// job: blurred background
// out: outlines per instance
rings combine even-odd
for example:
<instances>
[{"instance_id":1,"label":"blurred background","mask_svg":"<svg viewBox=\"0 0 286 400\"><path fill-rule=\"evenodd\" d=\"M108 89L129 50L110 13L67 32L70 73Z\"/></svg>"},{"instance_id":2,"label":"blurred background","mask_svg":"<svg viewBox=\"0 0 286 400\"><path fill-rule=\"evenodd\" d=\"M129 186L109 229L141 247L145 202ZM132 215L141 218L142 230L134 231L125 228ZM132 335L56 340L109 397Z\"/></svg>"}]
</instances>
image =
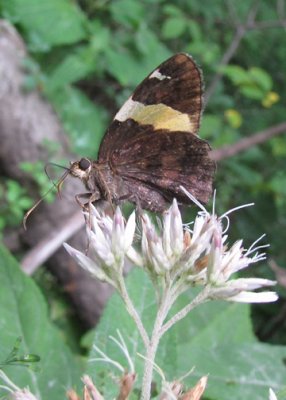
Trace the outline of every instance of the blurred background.
<instances>
[{"instance_id":1,"label":"blurred background","mask_svg":"<svg viewBox=\"0 0 286 400\"><path fill-rule=\"evenodd\" d=\"M232 0L178 0L174 2L166 0L24 0L3 0L0 4L1 21L0 32L0 136L1 140L0 161L0 232L6 247L21 260L40 242L42 252L52 232L57 244L48 256L49 271L39 267L47 257L35 262L34 276L49 300L51 317L64 330L72 330L72 319L77 327L73 334L77 338L97 321L100 311L90 311L90 304L97 300L101 307L108 295L91 300L82 299L82 291L86 291L86 282L70 263L61 269L62 262L59 258L51 259L63 240L57 236L58 223L78 231L80 222L71 222L71 215L76 215L77 206L69 206L74 203L74 195L83 190L73 188L59 200L49 195L28 221L28 231L24 232L21 225L24 214L51 185L44 172L46 162L54 162L65 165L81 156L96 158L99 144L114 114L142 79L164 60L177 52L186 52L192 55L203 71L205 86L205 108L199 135L208 141L220 156L215 183L217 192L216 209L220 213L242 204L254 202L254 206L231 215L232 239L244 238L246 248L262 234L267 233L262 243L271 243L266 262L251 267L250 275L279 280L280 301L273 305L259 306L252 310L255 332L262 341L286 344L285 326L286 314L285 290L286 280L286 120L285 116L286 92L285 68L286 64L286 5L284 0L246 0L239 2ZM63 293L71 296L78 313L70 310ZM54 169L49 174L58 178L62 172ZM79 329L78 317L83 322ZM63 239L70 240L69 234Z\"/></svg>"}]
</instances>

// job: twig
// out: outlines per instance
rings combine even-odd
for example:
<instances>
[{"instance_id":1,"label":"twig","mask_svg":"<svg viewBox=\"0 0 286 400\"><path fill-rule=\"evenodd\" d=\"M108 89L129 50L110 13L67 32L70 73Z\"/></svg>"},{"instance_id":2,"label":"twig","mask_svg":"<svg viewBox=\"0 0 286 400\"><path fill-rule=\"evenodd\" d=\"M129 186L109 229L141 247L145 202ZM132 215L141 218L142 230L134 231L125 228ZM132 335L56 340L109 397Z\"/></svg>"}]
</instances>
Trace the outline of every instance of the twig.
<instances>
[{"instance_id":1,"label":"twig","mask_svg":"<svg viewBox=\"0 0 286 400\"><path fill-rule=\"evenodd\" d=\"M274 259L270 259L268 262L269 267L270 267L275 275L275 280L277 280L278 284L284 288L285 290L286 286L286 271L285 267L280 267Z\"/></svg>"},{"instance_id":2,"label":"twig","mask_svg":"<svg viewBox=\"0 0 286 400\"><path fill-rule=\"evenodd\" d=\"M240 24L236 27L236 31L232 41L223 56L218 66L218 70L223 66L227 65L235 53L243 37L250 27L254 22L257 12L257 3L256 1L250 9L247 16L247 20L244 25ZM205 93L204 103L207 104L210 98L213 94L216 88L218 83L223 75L221 72L217 72L214 76L211 83L210 83L209 87Z\"/></svg>"},{"instance_id":3,"label":"twig","mask_svg":"<svg viewBox=\"0 0 286 400\"><path fill-rule=\"evenodd\" d=\"M232 145L223 147L219 149L212 151L211 156L215 161L219 161L237 154L249 148L264 142L274 136L281 134L286 133L286 122L276 125L265 130L252 135L249 137L244 138Z\"/></svg>"},{"instance_id":4,"label":"twig","mask_svg":"<svg viewBox=\"0 0 286 400\"><path fill-rule=\"evenodd\" d=\"M266 21L254 22L248 26L249 31L250 30L259 29L267 29L278 28L282 28L280 27L286 28L286 21L285 19L281 19L279 20L272 20Z\"/></svg>"},{"instance_id":5,"label":"twig","mask_svg":"<svg viewBox=\"0 0 286 400\"><path fill-rule=\"evenodd\" d=\"M85 222L81 212L77 212L70 218L66 221L61 229L53 231L42 240L33 248L28 252L26 254L22 260L21 265L22 270L28 275L32 275L40 265L42 265L50 256L54 254L57 249L61 246L63 242L67 240L75 234L78 230L84 226Z\"/></svg>"}]
</instances>

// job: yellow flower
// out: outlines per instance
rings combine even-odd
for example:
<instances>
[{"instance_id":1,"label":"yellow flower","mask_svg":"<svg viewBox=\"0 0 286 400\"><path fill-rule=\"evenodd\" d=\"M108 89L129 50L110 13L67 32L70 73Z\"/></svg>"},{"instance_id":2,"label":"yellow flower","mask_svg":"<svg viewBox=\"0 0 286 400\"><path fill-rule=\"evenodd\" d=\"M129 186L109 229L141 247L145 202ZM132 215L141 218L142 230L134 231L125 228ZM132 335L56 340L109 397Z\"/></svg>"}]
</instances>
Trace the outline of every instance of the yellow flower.
<instances>
[{"instance_id":1,"label":"yellow flower","mask_svg":"<svg viewBox=\"0 0 286 400\"><path fill-rule=\"evenodd\" d=\"M278 93L271 91L267 93L262 102L262 104L265 108L269 108L272 107L273 104L277 103L280 99L280 97Z\"/></svg>"},{"instance_id":2,"label":"yellow flower","mask_svg":"<svg viewBox=\"0 0 286 400\"><path fill-rule=\"evenodd\" d=\"M240 113L234 109L229 109L225 111L225 117L232 128L239 128L243 122L242 117Z\"/></svg>"}]
</instances>

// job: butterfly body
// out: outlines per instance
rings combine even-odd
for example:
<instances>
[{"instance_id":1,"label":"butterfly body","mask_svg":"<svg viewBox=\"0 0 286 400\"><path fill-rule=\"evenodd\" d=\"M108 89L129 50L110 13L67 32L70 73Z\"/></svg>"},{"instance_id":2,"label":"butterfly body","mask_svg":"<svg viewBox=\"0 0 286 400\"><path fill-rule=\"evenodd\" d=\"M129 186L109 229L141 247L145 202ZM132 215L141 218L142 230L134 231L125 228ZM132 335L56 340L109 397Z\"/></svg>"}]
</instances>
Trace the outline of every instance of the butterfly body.
<instances>
[{"instance_id":1,"label":"butterfly body","mask_svg":"<svg viewBox=\"0 0 286 400\"><path fill-rule=\"evenodd\" d=\"M85 158L72 164L69 172L82 180L90 194L90 201L106 200L112 204L125 200L140 204L142 208L154 211L163 212L175 196L179 202L188 204L191 200L180 190L182 185L200 201L207 202L212 190L212 180L215 169L215 165L210 156L210 148L207 142L197 137L202 109L202 81L200 71L191 57L185 54L178 54L163 63L148 76L137 88L116 115L104 137L100 146L98 160L92 161Z\"/></svg>"}]
</instances>

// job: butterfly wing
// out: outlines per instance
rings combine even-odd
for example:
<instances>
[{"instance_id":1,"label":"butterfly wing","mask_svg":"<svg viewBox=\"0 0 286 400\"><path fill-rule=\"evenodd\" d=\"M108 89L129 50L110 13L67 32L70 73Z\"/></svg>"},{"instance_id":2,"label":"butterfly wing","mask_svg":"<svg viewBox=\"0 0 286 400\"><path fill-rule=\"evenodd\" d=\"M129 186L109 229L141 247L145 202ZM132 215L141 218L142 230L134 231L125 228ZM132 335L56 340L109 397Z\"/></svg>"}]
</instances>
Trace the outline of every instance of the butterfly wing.
<instances>
[{"instance_id":1,"label":"butterfly wing","mask_svg":"<svg viewBox=\"0 0 286 400\"><path fill-rule=\"evenodd\" d=\"M134 121L129 125L131 133L136 131L136 135L134 135L124 142L121 147L115 150L110 159L110 163L112 167L123 179L129 183L132 181L131 189L136 193L140 185L147 187L160 193L165 199L170 200L175 197L183 203L190 203L188 199L182 192L180 186L184 186L189 191L199 200L206 203L212 192L212 182L215 169L215 165L209 156L210 147L208 143L193 135L191 135L187 132L159 130L154 134L153 126L141 125ZM118 135L124 135L125 127L115 122L113 128L114 130L118 131ZM152 210L157 210L156 205L151 205Z\"/></svg>"},{"instance_id":2,"label":"butterfly wing","mask_svg":"<svg viewBox=\"0 0 286 400\"><path fill-rule=\"evenodd\" d=\"M206 202L212 190L212 180L215 166L209 157L209 145L197 137L202 109L202 79L199 69L191 57L185 54L178 54L163 63L156 69L138 86L133 94L125 103L116 115L100 146L98 162L109 162L113 170L124 180L131 190L140 194L139 199L146 203L150 198L150 194L155 191L163 200L169 200L176 197L183 202L189 202L180 189L181 184L201 201ZM156 205L161 200L153 195L149 208L153 210L161 210L164 206Z\"/></svg>"},{"instance_id":3,"label":"butterfly wing","mask_svg":"<svg viewBox=\"0 0 286 400\"><path fill-rule=\"evenodd\" d=\"M191 57L186 54L181 53L172 57L164 62L149 75L135 90L133 94L124 104L114 118L114 121L118 121L126 125L126 130L128 130L128 120L132 119L138 122L142 125L152 125L155 131L161 129L177 131L185 131L196 135L198 132L202 108L202 79L200 71ZM127 140L126 135L118 136L119 132L116 132L111 125L104 137L99 150L99 160L107 160L112 152Z\"/></svg>"}]
</instances>

